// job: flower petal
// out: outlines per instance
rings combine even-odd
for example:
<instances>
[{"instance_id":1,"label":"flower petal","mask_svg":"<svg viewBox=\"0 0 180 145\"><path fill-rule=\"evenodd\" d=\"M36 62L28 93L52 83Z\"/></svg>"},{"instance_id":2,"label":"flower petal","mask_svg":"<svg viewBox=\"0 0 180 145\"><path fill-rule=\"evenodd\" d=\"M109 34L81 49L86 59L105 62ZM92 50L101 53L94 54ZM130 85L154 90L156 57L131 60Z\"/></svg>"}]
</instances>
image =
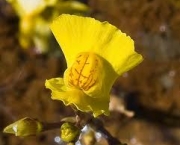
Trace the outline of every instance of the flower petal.
<instances>
[{"instance_id":1,"label":"flower petal","mask_svg":"<svg viewBox=\"0 0 180 145\"><path fill-rule=\"evenodd\" d=\"M69 105L72 104L76 106L78 110L85 112L89 112L92 111L94 116L95 117L96 117L101 114L109 115L109 95L106 96L102 98L94 98L90 97L83 92L82 90L76 89L70 89L65 87L64 83L62 78L53 78L55 79L46 80L46 84L45 82L46 87L50 89L52 92L52 99L56 100L60 100L64 102L65 105Z\"/></svg>"},{"instance_id":2,"label":"flower petal","mask_svg":"<svg viewBox=\"0 0 180 145\"><path fill-rule=\"evenodd\" d=\"M73 15L63 14L56 19L51 25L51 29L63 51L66 59L68 67L71 66L77 55L81 52L93 52L101 56L105 59L112 65L114 69L119 75L126 71L127 71L142 61L142 56L134 51L134 43L132 39L124 33L123 33L118 29L114 26L106 22L101 22L94 19L93 18L83 17Z\"/></svg>"},{"instance_id":3,"label":"flower petal","mask_svg":"<svg viewBox=\"0 0 180 145\"><path fill-rule=\"evenodd\" d=\"M8 2L10 2L16 10L20 16L29 15L33 15L37 14L43 10L45 6L44 3L44 1L40 0L28 0L30 1L26 0L8 0Z\"/></svg>"}]
</instances>

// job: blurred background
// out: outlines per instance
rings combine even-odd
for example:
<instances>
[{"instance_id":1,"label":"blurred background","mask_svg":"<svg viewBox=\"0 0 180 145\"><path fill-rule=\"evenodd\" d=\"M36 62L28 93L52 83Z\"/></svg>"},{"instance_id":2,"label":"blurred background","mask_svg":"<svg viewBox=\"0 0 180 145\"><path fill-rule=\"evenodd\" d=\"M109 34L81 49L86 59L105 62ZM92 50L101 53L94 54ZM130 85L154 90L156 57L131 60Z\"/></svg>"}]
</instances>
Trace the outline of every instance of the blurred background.
<instances>
[{"instance_id":1,"label":"blurred background","mask_svg":"<svg viewBox=\"0 0 180 145\"><path fill-rule=\"evenodd\" d=\"M1 133L3 128L9 124L19 119L27 116L48 122L58 122L64 117L70 116L74 114L71 108L64 106L62 102L58 101L54 101L50 99L50 91L45 88L44 83L46 79L62 76L66 67L66 63L63 55L57 43L49 30L48 25L51 20L60 14L64 13L68 13L93 17L101 21L108 21L129 35L134 39L136 50L143 55L144 61L139 66L118 78L112 89L110 106L111 114L109 117L101 117L106 129L114 136L130 145L180 145L180 46L180 0L138 0L134 1L130 0L83 0L79 1L57 0L42 0L43 2L40 6L37 4L32 5L32 9L25 9L29 4L22 5L17 2L23 0L0 0L0 130L0 145L57 145L64 144L60 141L59 134L59 130L48 131L36 137L21 138ZM96 145L106 145L106 142L100 134L96 134L97 141Z\"/></svg>"}]
</instances>

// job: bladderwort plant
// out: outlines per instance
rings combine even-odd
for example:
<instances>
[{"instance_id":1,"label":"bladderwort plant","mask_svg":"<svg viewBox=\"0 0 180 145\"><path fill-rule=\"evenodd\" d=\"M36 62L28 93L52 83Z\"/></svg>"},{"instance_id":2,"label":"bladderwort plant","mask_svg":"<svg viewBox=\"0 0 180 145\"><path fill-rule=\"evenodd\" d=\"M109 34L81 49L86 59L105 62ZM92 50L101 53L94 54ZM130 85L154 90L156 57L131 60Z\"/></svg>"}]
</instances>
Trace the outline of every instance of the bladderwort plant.
<instances>
[{"instance_id":1,"label":"bladderwort plant","mask_svg":"<svg viewBox=\"0 0 180 145\"><path fill-rule=\"evenodd\" d=\"M61 139L69 144L74 144L79 138L82 128L87 125L104 135L109 145L124 145L120 141L112 136L104 127L102 123L98 118L98 116L103 115L109 116L110 91L115 80L122 74L139 64L143 59L141 55L134 51L134 42L131 38L111 24L107 22L101 22L92 18L66 14L62 14L51 23L50 27L54 35L62 49L67 63L67 69L65 70L63 78L53 78L45 81L45 87L51 90L51 98L54 100L60 100L67 106L71 106L75 113L75 116L65 118L57 123L47 123L39 121L38 120L26 117L8 126L4 130L5 133L12 133L18 136L24 136L35 135L47 130L56 128L60 128L60 132ZM91 131L91 139L92 145L96 142L92 137L93 133Z\"/></svg>"}]
</instances>

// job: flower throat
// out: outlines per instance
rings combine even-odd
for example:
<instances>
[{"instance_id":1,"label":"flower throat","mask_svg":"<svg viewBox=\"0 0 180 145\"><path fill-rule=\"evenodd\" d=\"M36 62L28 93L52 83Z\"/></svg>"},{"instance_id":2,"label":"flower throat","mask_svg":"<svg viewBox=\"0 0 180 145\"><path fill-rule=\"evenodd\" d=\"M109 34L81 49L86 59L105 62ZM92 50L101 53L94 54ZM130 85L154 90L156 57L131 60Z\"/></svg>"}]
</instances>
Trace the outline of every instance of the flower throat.
<instances>
[{"instance_id":1,"label":"flower throat","mask_svg":"<svg viewBox=\"0 0 180 145\"><path fill-rule=\"evenodd\" d=\"M76 58L75 61L71 67L70 66L69 71L67 75L68 77L68 85L72 87L75 87L81 89L85 91L87 91L92 87L98 82L98 75L102 75L99 73L102 68L101 65L102 67L101 63L102 63L99 56L93 53L83 52L84 53L80 53Z\"/></svg>"}]
</instances>

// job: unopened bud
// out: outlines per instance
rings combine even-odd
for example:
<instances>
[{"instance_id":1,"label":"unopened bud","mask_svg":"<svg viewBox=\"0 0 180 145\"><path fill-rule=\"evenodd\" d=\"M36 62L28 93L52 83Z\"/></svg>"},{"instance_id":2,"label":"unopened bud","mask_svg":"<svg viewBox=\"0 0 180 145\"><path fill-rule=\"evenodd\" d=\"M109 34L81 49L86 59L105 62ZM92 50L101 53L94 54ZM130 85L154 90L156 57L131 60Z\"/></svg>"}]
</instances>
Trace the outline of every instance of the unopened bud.
<instances>
[{"instance_id":1,"label":"unopened bud","mask_svg":"<svg viewBox=\"0 0 180 145\"><path fill-rule=\"evenodd\" d=\"M85 133L84 134L82 140L83 144L88 145L94 145L96 142L97 141L95 136L95 132L94 131L90 129L90 130Z\"/></svg>"},{"instance_id":2,"label":"unopened bud","mask_svg":"<svg viewBox=\"0 0 180 145\"><path fill-rule=\"evenodd\" d=\"M80 129L73 124L68 122L67 122L62 125L60 130L61 134L61 139L66 142L75 142L78 138L80 134Z\"/></svg>"},{"instance_id":3,"label":"unopened bud","mask_svg":"<svg viewBox=\"0 0 180 145\"><path fill-rule=\"evenodd\" d=\"M41 132L43 128L42 123L38 121L35 119L30 118L26 117L24 118L19 120L13 123L6 127L3 131L4 133L8 133L15 134L17 136L24 136L22 137L27 136L36 135Z\"/></svg>"}]
</instances>

